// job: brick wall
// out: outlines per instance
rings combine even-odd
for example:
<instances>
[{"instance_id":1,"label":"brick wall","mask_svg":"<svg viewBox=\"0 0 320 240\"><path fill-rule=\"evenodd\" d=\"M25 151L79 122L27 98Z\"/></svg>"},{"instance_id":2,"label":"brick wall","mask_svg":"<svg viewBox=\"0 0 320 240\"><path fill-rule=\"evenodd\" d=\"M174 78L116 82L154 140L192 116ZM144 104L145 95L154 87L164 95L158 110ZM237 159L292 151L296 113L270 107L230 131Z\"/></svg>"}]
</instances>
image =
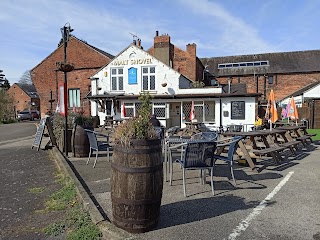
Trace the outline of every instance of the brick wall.
<instances>
[{"instance_id":1,"label":"brick wall","mask_svg":"<svg viewBox=\"0 0 320 240\"><path fill-rule=\"evenodd\" d=\"M35 106L39 106L39 99L33 99L24 91L23 91L16 83L12 85L7 92L13 99L14 100L14 104L16 111L20 111L33 109L31 105L32 102L35 102Z\"/></svg>"},{"instance_id":2,"label":"brick wall","mask_svg":"<svg viewBox=\"0 0 320 240\"><path fill-rule=\"evenodd\" d=\"M154 39L154 43L153 47L148 50L148 53L152 55L185 76L191 80L196 81L194 80L202 81L202 72L204 68L201 62L197 59L196 54L196 44L187 44L185 51L177 47L170 42L170 36L166 34L159 36L158 30Z\"/></svg>"},{"instance_id":3,"label":"brick wall","mask_svg":"<svg viewBox=\"0 0 320 240\"><path fill-rule=\"evenodd\" d=\"M258 76L254 80L254 76L244 76L238 77L234 76L232 79L232 84L240 82L241 83L247 83L247 92L252 93L257 93L257 82L258 84L258 92L264 94L260 97L263 99L267 99L271 89L275 90L274 91L276 100L279 100L304 87L312 83L320 80L320 73L297 73L295 74L277 74L273 75L273 84L268 84L268 78L266 78L262 75ZM224 84L228 84L228 77L218 77L217 79L219 83Z\"/></svg>"},{"instance_id":4,"label":"brick wall","mask_svg":"<svg viewBox=\"0 0 320 240\"><path fill-rule=\"evenodd\" d=\"M83 42L71 36L67 46L67 62L75 64L75 70L67 74L68 84L68 89L73 88L80 88L81 106L84 106L85 114L90 115L90 102L85 98L90 90L91 85L91 81L89 78L99 70L103 66L110 62L110 58L102 54ZM64 73L56 70L56 62L61 62L64 58L64 50L63 45L61 45L31 71L33 82L40 97L41 103L40 109L42 118L48 109L50 109L50 91L52 91L52 97L56 100L53 104L53 110L56 109L57 98L56 93L58 84L63 83L64 81Z\"/></svg>"}]
</instances>

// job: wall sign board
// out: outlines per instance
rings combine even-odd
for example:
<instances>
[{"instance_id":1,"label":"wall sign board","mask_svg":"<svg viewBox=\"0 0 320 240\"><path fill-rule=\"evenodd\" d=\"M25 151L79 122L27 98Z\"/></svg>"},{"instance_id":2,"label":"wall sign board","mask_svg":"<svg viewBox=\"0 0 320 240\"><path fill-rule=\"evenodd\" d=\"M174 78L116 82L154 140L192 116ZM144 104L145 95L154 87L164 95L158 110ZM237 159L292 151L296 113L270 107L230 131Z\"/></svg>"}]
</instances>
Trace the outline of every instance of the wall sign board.
<instances>
[{"instance_id":1,"label":"wall sign board","mask_svg":"<svg viewBox=\"0 0 320 240\"><path fill-rule=\"evenodd\" d=\"M239 119L244 120L245 118L245 101L231 101L231 119Z\"/></svg>"}]
</instances>

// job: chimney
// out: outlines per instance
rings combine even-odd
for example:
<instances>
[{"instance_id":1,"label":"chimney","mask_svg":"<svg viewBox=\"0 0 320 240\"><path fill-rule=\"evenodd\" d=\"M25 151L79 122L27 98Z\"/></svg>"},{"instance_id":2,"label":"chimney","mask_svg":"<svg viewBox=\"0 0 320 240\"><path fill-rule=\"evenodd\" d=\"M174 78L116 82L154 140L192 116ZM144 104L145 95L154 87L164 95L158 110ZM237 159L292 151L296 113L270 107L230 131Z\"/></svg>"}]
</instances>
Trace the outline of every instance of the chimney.
<instances>
[{"instance_id":1,"label":"chimney","mask_svg":"<svg viewBox=\"0 0 320 240\"><path fill-rule=\"evenodd\" d=\"M187 44L186 46L186 50L188 54L192 56L196 56L196 44L194 43L190 44Z\"/></svg>"},{"instance_id":2,"label":"chimney","mask_svg":"<svg viewBox=\"0 0 320 240\"><path fill-rule=\"evenodd\" d=\"M140 47L141 47L141 39L137 39L137 46Z\"/></svg>"},{"instance_id":3,"label":"chimney","mask_svg":"<svg viewBox=\"0 0 320 240\"><path fill-rule=\"evenodd\" d=\"M136 45L136 40L134 39L133 41L133 45Z\"/></svg>"},{"instance_id":4,"label":"chimney","mask_svg":"<svg viewBox=\"0 0 320 240\"><path fill-rule=\"evenodd\" d=\"M167 65L170 66L170 61L172 61L173 55L173 47L170 42L170 37L168 34L164 34L160 36L158 31L156 31L156 35L154 38L154 57L161 61Z\"/></svg>"}]
</instances>

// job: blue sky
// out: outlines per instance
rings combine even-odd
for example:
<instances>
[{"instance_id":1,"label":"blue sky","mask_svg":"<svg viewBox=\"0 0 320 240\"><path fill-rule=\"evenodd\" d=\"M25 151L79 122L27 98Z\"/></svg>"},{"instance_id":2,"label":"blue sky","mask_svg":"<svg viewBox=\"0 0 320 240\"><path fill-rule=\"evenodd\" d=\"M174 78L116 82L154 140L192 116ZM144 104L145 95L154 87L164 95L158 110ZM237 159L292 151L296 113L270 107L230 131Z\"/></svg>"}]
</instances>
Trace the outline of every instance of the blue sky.
<instances>
[{"instance_id":1,"label":"blue sky","mask_svg":"<svg viewBox=\"0 0 320 240\"><path fill-rule=\"evenodd\" d=\"M61 37L60 28L68 22L74 30L73 34L77 37L86 41L90 44L115 55L128 46L132 41L131 33L138 35L142 41L142 46L146 49L152 46L155 33L158 29L160 35L166 33L171 36L171 42L182 49L189 43L197 43L197 57L212 57L261 53L309 50L320 49L319 28L320 1L315 0L201 0L72 0L0 0L0 29L1 33L0 44L0 67L11 84L18 81L24 72L31 69L39 63L53 51L55 50Z\"/></svg>"}]
</instances>

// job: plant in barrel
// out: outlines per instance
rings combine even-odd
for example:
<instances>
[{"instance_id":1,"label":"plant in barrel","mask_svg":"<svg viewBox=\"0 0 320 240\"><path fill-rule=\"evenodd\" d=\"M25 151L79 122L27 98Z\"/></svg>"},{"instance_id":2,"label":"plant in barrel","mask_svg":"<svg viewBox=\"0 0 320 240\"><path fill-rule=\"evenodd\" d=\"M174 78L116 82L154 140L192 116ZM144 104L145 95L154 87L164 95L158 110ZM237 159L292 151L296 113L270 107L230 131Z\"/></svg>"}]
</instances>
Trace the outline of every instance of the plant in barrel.
<instances>
[{"instance_id":1,"label":"plant in barrel","mask_svg":"<svg viewBox=\"0 0 320 240\"><path fill-rule=\"evenodd\" d=\"M113 134L114 141L111 183L111 188L113 223L117 226L129 232L138 233L149 231L157 225L160 213L160 209L163 185L163 168L161 146L161 142L153 127L149 121L151 112L151 96L147 93L142 93L139 98L142 104L137 116L126 120L119 125Z\"/></svg>"}]
</instances>

